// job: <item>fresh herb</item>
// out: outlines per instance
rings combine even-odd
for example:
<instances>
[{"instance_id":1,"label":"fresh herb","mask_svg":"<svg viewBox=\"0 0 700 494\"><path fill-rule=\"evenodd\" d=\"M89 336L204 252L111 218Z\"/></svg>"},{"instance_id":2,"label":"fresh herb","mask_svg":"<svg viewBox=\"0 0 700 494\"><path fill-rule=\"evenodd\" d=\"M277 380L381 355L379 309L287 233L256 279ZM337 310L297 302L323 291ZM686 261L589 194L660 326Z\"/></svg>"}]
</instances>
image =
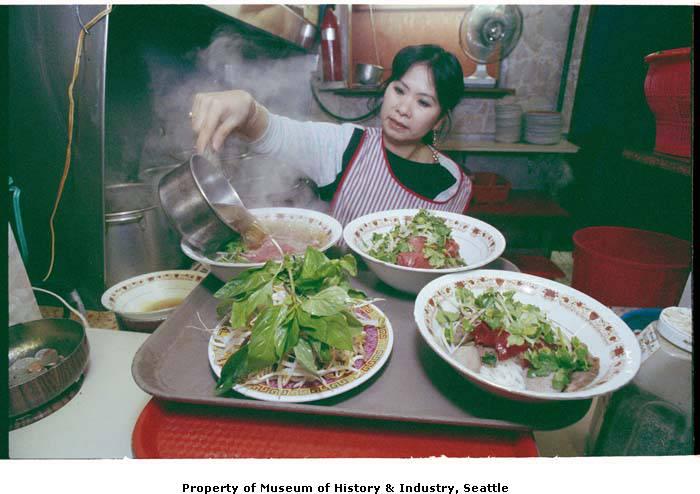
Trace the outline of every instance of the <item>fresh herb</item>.
<instances>
[{"instance_id":1,"label":"fresh herb","mask_svg":"<svg viewBox=\"0 0 700 494\"><path fill-rule=\"evenodd\" d=\"M555 328L542 311L536 306L519 302L514 298L515 292L511 290L502 292L495 289L487 289L477 296L464 286L457 286L454 291L456 299L448 311L447 305L440 305L436 313L436 321L441 328L443 342L450 352L471 340L467 337L481 321L486 323L491 330L501 335L507 335L506 347L526 345L523 357L528 363L527 377L542 377L552 375L552 387L561 392L569 385L572 372L590 370L593 359L588 350L587 346L575 336L569 341L559 328ZM497 354L488 352L481 359L483 364L493 366L497 364Z\"/></svg>"},{"instance_id":2,"label":"fresh herb","mask_svg":"<svg viewBox=\"0 0 700 494\"><path fill-rule=\"evenodd\" d=\"M248 259L244 255L247 249L241 235L234 232L235 236L224 245L217 254L216 261L221 262L235 263L242 262L248 262Z\"/></svg>"},{"instance_id":3,"label":"fresh herb","mask_svg":"<svg viewBox=\"0 0 700 494\"><path fill-rule=\"evenodd\" d=\"M483 364L491 367L495 367L497 364L497 357L495 353L491 352L487 352L482 355L481 360Z\"/></svg>"},{"instance_id":4,"label":"fresh herb","mask_svg":"<svg viewBox=\"0 0 700 494\"><path fill-rule=\"evenodd\" d=\"M250 328L250 337L226 360L216 387L217 393L224 393L237 383L245 381L250 374L268 367L275 368L291 358L310 373L315 374L334 359L339 352L352 352L354 343L362 334L363 325L352 313L354 305L366 299L365 294L350 287L348 279L358 273L355 258L351 255L332 260L316 249L308 247L304 256L285 256L282 262L270 261L260 268L247 270L221 287L215 294L223 308L230 308L230 324L232 328Z\"/></svg>"},{"instance_id":5,"label":"fresh herb","mask_svg":"<svg viewBox=\"0 0 700 494\"><path fill-rule=\"evenodd\" d=\"M591 366L588 349L578 338L574 337L567 343L563 336L559 335L558 339L561 343L554 348L545 346L538 349L528 349L523 357L529 362L528 377L538 377L547 376L554 373L552 384L553 388L562 391L570 382L570 374L576 371L588 371Z\"/></svg>"},{"instance_id":6,"label":"fresh herb","mask_svg":"<svg viewBox=\"0 0 700 494\"><path fill-rule=\"evenodd\" d=\"M373 233L371 240L371 247L368 252L371 256L384 261L396 264L400 253L414 252L415 246L408 241L422 236L425 240L422 252L430 265L434 268L447 268L465 265L465 261L458 256L454 257L448 255L446 246L449 240L452 240L451 231L444 219L428 212L421 208L418 213L408 222L401 222L387 233Z\"/></svg>"}]
</instances>

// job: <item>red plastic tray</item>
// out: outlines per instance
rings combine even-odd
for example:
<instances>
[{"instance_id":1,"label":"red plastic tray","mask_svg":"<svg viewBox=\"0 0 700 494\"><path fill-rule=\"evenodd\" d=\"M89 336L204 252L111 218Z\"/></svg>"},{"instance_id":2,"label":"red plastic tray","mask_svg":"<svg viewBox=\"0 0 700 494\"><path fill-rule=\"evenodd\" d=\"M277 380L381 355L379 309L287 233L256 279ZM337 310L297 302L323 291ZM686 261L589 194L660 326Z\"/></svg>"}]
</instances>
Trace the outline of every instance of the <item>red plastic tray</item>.
<instances>
[{"instance_id":1,"label":"red plastic tray","mask_svg":"<svg viewBox=\"0 0 700 494\"><path fill-rule=\"evenodd\" d=\"M139 416L132 435L132 449L135 458L353 458L401 458L443 456L450 457L526 457L539 456L532 433L522 431L478 429L466 427L357 419L342 417L296 415L292 416L257 410L235 410L224 408L169 402L152 399Z\"/></svg>"}]
</instances>

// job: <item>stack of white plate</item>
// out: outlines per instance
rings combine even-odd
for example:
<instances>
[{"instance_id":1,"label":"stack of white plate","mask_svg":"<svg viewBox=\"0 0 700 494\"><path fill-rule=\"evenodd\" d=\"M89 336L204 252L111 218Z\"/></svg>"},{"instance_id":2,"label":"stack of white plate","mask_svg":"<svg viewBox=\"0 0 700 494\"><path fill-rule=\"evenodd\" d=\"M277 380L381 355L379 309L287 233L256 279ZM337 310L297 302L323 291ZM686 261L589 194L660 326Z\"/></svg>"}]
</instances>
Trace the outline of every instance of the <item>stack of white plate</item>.
<instances>
[{"instance_id":1,"label":"stack of white plate","mask_svg":"<svg viewBox=\"0 0 700 494\"><path fill-rule=\"evenodd\" d=\"M525 114L525 129L524 136L526 141L533 144L556 144L561 140L562 124L562 118L561 113L548 111L532 111Z\"/></svg>"},{"instance_id":2,"label":"stack of white plate","mask_svg":"<svg viewBox=\"0 0 700 494\"><path fill-rule=\"evenodd\" d=\"M521 124L522 110L519 104L497 104L495 107L495 142L513 143L520 140L521 132Z\"/></svg>"}]
</instances>

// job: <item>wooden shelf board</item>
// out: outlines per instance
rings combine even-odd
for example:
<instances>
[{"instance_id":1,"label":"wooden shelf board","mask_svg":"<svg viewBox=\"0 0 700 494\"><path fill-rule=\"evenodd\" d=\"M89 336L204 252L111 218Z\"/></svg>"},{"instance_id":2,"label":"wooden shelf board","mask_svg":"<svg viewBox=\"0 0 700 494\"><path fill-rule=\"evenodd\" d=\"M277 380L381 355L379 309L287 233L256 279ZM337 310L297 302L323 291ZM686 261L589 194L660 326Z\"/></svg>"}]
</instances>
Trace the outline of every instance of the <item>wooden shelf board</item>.
<instances>
[{"instance_id":1,"label":"wooden shelf board","mask_svg":"<svg viewBox=\"0 0 700 494\"><path fill-rule=\"evenodd\" d=\"M317 89L321 92L331 92L337 95L344 96L351 96L360 97L375 96L381 93L380 87L370 87L358 85L340 88L334 87L323 87L322 82ZM463 98L500 98L509 95L515 95L515 89L505 88L482 88L464 87Z\"/></svg>"},{"instance_id":2,"label":"wooden shelf board","mask_svg":"<svg viewBox=\"0 0 700 494\"><path fill-rule=\"evenodd\" d=\"M631 149L623 149L623 158L650 166L667 170L687 176L691 176L692 163L690 158L684 158L646 151Z\"/></svg>"},{"instance_id":3,"label":"wooden shelf board","mask_svg":"<svg viewBox=\"0 0 700 494\"><path fill-rule=\"evenodd\" d=\"M497 216L520 217L568 217L569 213L553 200L544 193L540 191L518 190L512 190L509 195L508 200L502 203L490 204L478 204L472 203L467 210L466 214L472 216Z\"/></svg>"},{"instance_id":4,"label":"wooden shelf board","mask_svg":"<svg viewBox=\"0 0 700 494\"><path fill-rule=\"evenodd\" d=\"M562 140L558 143L553 145L544 145L524 143L501 143L493 141L478 141L446 140L439 144L440 150L447 151L497 152L506 153L553 153L572 154L578 152L579 147L566 140Z\"/></svg>"}]
</instances>

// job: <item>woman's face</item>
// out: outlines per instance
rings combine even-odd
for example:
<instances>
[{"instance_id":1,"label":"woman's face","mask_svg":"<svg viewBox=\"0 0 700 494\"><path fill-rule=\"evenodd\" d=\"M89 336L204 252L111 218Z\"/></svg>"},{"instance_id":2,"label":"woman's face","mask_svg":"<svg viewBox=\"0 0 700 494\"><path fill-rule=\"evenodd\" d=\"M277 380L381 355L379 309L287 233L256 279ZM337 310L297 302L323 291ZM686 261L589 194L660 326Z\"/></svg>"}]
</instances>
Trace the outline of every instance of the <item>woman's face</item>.
<instances>
[{"instance_id":1,"label":"woman's face","mask_svg":"<svg viewBox=\"0 0 700 494\"><path fill-rule=\"evenodd\" d=\"M432 79L432 75L427 65L422 63L413 65L400 79L391 82L386 89L380 112L380 119L385 138L396 143L405 144L419 141L426 134L434 128L440 116L441 111Z\"/></svg>"}]
</instances>

